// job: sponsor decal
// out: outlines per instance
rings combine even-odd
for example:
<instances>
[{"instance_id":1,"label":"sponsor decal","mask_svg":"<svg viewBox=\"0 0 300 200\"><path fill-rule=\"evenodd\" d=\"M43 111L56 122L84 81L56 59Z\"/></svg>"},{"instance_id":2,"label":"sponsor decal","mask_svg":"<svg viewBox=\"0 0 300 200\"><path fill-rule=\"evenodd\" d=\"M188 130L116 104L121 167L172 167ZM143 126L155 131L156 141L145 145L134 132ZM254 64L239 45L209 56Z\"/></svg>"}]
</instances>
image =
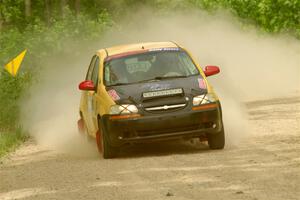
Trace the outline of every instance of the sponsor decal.
<instances>
[{"instance_id":1,"label":"sponsor decal","mask_svg":"<svg viewBox=\"0 0 300 200\"><path fill-rule=\"evenodd\" d=\"M149 49L149 52L158 51L178 51L181 49L179 48L175 48L169 47L171 48L157 48Z\"/></svg>"},{"instance_id":2,"label":"sponsor decal","mask_svg":"<svg viewBox=\"0 0 300 200\"><path fill-rule=\"evenodd\" d=\"M200 78L198 78L198 84L200 89L207 89L206 83L205 83L204 79Z\"/></svg>"},{"instance_id":3,"label":"sponsor decal","mask_svg":"<svg viewBox=\"0 0 300 200\"><path fill-rule=\"evenodd\" d=\"M119 95L117 93L114 89L110 89L112 90L107 91L110 97L115 101L120 99Z\"/></svg>"},{"instance_id":4,"label":"sponsor decal","mask_svg":"<svg viewBox=\"0 0 300 200\"><path fill-rule=\"evenodd\" d=\"M146 98L154 97L165 96L180 94L184 93L183 92L183 89L181 88L177 88L179 89L175 89L163 90L157 91L147 92L143 93L143 97Z\"/></svg>"},{"instance_id":5,"label":"sponsor decal","mask_svg":"<svg viewBox=\"0 0 300 200\"><path fill-rule=\"evenodd\" d=\"M143 89L153 91L160 90L165 90L170 89L171 85L172 84L165 83L167 84L155 83L149 83L142 86L142 88L145 88Z\"/></svg>"}]
</instances>

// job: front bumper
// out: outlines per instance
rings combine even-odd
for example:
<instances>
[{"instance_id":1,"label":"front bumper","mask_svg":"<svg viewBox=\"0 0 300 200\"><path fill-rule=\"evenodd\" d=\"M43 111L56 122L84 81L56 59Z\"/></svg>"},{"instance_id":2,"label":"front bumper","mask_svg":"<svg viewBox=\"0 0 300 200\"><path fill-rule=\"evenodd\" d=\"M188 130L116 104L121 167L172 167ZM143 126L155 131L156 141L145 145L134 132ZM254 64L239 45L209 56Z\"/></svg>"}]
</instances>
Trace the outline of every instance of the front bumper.
<instances>
[{"instance_id":1,"label":"front bumper","mask_svg":"<svg viewBox=\"0 0 300 200\"><path fill-rule=\"evenodd\" d=\"M221 131L223 125L222 120L221 107L219 102L217 108L206 109L206 110L178 112L147 116L142 116L138 118L111 120L107 114L102 117L102 125L104 130L108 135L111 145L115 146L119 146L126 143L136 143L149 141L173 139L190 138L198 137L207 134L213 134Z\"/></svg>"}]
</instances>

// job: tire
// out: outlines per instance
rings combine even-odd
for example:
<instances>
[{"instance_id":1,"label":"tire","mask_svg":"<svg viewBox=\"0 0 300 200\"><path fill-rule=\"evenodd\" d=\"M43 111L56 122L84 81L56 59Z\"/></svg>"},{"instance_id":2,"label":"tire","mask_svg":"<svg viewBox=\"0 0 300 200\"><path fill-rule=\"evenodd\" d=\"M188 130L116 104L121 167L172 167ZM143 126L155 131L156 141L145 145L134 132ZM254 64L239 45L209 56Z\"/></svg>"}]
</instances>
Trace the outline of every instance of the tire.
<instances>
[{"instance_id":1,"label":"tire","mask_svg":"<svg viewBox=\"0 0 300 200\"><path fill-rule=\"evenodd\" d=\"M96 134L96 141L99 153L101 154L104 159L115 158L118 152L118 148L117 147L113 147L109 142L109 141L108 137L107 132L104 131L104 129L101 125L100 118L99 120L99 129Z\"/></svg>"},{"instance_id":2,"label":"tire","mask_svg":"<svg viewBox=\"0 0 300 200\"><path fill-rule=\"evenodd\" d=\"M220 132L212 134L209 134L207 135L208 139L208 144L210 149L223 149L225 145L225 140L224 127L222 127L222 130Z\"/></svg>"}]
</instances>

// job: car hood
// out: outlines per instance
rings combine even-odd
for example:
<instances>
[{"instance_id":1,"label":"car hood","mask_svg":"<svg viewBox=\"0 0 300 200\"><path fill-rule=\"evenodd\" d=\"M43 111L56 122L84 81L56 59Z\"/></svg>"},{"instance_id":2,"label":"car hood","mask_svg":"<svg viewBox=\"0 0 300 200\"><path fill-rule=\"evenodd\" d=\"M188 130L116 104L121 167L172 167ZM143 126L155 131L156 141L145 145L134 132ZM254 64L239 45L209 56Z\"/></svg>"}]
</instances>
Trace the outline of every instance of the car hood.
<instances>
[{"instance_id":1,"label":"car hood","mask_svg":"<svg viewBox=\"0 0 300 200\"><path fill-rule=\"evenodd\" d=\"M106 89L114 101L118 104L140 104L143 100L143 93L148 92L155 91L159 91L171 89L176 89L180 88L183 89L184 96L191 97L207 93L207 87L206 83L201 76L191 76L186 78L176 78L164 80L156 80L158 81L140 83L124 85L106 87Z\"/></svg>"}]
</instances>

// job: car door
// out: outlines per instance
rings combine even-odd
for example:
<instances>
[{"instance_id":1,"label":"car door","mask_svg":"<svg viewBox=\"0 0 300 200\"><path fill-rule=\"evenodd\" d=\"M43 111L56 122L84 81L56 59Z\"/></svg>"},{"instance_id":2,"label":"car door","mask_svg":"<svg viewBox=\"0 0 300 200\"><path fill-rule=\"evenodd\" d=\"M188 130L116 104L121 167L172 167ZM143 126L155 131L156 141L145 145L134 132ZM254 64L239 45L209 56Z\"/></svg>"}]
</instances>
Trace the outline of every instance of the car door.
<instances>
[{"instance_id":1,"label":"car door","mask_svg":"<svg viewBox=\"0 0 300 200\"><path fill-rule=\"evenodd\" d=\"M97 131L98 128L97 109L98 111L97 106L99 106L99 104L97 101L97 96L100 95L96 92L98 91L99 79L98 75L99 75L100 60L98 56L96 56L95 61L94 67L92 72L91 79L93 82L95 86L95 91L92 93L90 98L91 102L90 102L92 107L91 110L91 112L89 113L91 124L90 130L91 130L90 134L94 136Z\"/></svg>"},{"instance_id":2,"label":"car door","mask_svg":"<svg viewBox=\"0 0 300 200\"><path fill-rule=\"evenodd\" d=\"M92 128L92 124L93 124L91 119L92 108L93 110L92 100L93 94L96 92L94 91L85 91L83 92L84 102L84 108L82 112L83 112L83 116L85 124L88 130L89 134L91 134ZM86 75L86 80L92 80L92 74L95 66L95 62L97 57L98 56L94 55L90 63L88 71Z\"/></svg>"}]
</instances>

